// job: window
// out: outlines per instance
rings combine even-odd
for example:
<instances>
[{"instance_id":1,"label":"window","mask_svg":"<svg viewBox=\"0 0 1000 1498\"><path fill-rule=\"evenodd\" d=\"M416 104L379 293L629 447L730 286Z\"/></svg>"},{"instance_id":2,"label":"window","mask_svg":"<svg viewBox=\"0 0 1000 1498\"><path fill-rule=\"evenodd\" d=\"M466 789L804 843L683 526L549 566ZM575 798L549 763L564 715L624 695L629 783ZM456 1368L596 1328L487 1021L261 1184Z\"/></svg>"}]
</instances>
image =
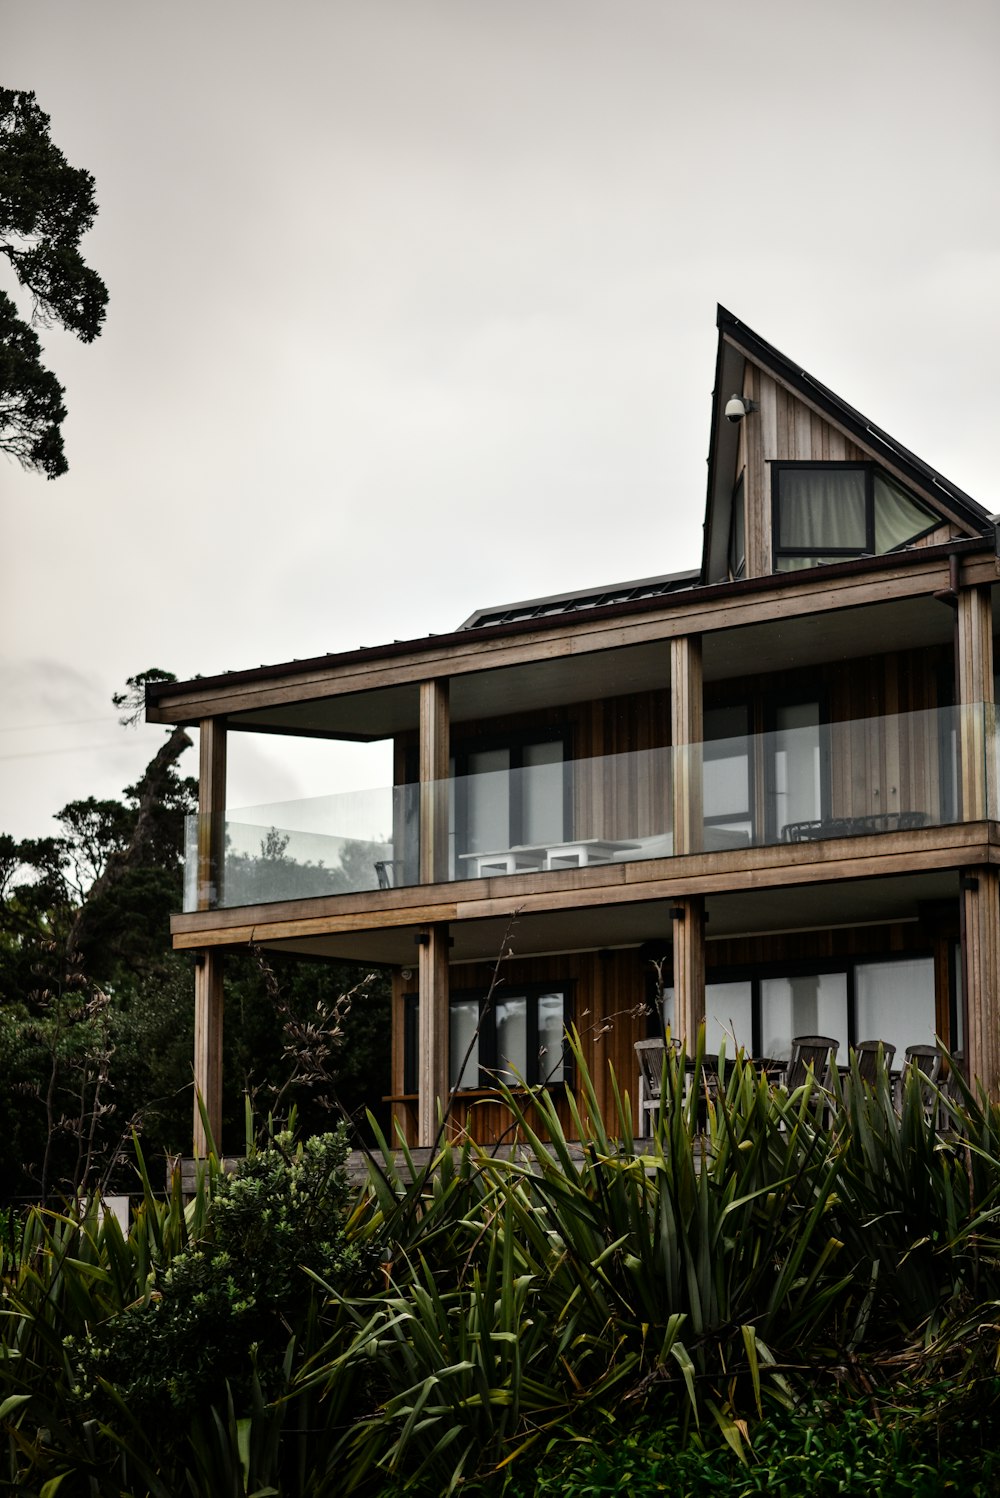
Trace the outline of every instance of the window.
<instances>
[{"instance_id":1,"label":"window","mask_svg":"<svg viewBox=\"0 0 1000 1498\"><path fill-rule=\"evenodd\" d=\"M751 795L751 758L752 746L749 730L749 708L743 704L709 709L704 712L703 809L705 825L727 831L737 831L752 836L753 818Z\"/></svg>"},{"instance_id":2,"label":"window","mask_svg":"<svg viewBox=\"0 0 1000 1498\"><path fill-rule=\"evenodd\" d=\"M846 1066L848 1047L864 1040L881 1040L896 1047L896 1065L900 1064L907 1045L935 1041L935 970L932 956L913 955L812 964L805 963L749 971L718 973L706 985L706 1054L717 1054L724 1035L727 1056L733 1054L734 1044L753 1057L783 1062L789 1060L793 1038L808 1034L824 1034L838 1040L838 1064ZM952 1042L960 1049L961 984L960 963L952 963ZM664 990L663 1023L670 1026L674 1015L673 988Z\"/></svg>"},{"instance_id":3,"label":"window","mask_svg":"<svg viewBox=\"0 0 1000 1498\"><path fill-rule=\"evenodd\" d=\"M709 830L744 835L749 842L778 840L785 825L821 820L827 800L828 771L824 753L823 704L816 698L788 696L706 709L704 714L703 807L707 847ZM751 733L753 720L768 725L765 734Z\"/></svg>"},{"instance_id":4,"label":"window","mask_svg":"<svg viewBox=\"0 0 1000 1498\"><path fill-rule=\"evenodd\" d=\"M509 1085L562 1085L568 1077L563 1035L569 1019L569 989L565 984L506 987L495 994L491 1013L484 1015L482 994L456 992L451 995L449 1019L449 1086L456 1090L490 1089L500 1080ZM404 996L404 1091L415 1092L418 1069L418 994Z\"/></svg>"},{"instance_id":5,"label":"window","mask_svg":"<svg viewBox=\"0 0 1000 1498\"><path fill-rule=\"evenodd\" d=\"M554 844L564 841L569 831L569 784L565 772L566 742L564 733L552 734L459 750L454 757L454 835L458 854L482 853L538 844Z\"/></svg>"},{"instance_id":6,"label":"window","mask_svg":"<svg viewBox=\"0 0 1000 1498\"><path fill-rule=\"evenodd\" d=\"M866 555L884 554L905 545L932 531L941 519L872 463L773 463L772 468L772 531L775 571L795 570Z\"/></svg>"}]
</instances>

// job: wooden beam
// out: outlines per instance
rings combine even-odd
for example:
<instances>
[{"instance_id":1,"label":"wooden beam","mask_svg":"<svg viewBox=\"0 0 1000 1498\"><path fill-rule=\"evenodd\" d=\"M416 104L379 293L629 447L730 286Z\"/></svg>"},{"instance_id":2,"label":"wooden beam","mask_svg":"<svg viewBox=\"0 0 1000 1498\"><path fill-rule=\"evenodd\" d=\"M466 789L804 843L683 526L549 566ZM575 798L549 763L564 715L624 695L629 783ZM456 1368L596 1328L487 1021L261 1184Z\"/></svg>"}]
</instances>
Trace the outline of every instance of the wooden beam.
<instances>
[{"instance_id":1,"label":"wooden beam","mask_svg":"<svg viewBox=\"0 0 1000 1498\"><path fill-rule=\"evenodd\" d=\"M419 989L418 1036L418 1145L428 1146L434 1143L438 1128L439 1108L443 1108L449 1092L449 931L446 923L435 923L420 933L418 968Z\"/></svg>"},{"instance_id":2,"label":"wooden beam","mask_svg":"<svg viewBox=\"0 0 1000 1498\"><path fill-rule=\"evenodd\" d=\"M200 762L197 858L197 910L202 911L214 909L220 900L224 863L226 792L226 725L224 719L206 718L200 722L199 747Z\"/></svg>"},{"instance_id":3,"label":"wooden beam","mask_svg":"<svg viewBox=\"0 0 1000 1498\"><path fill-rule=\"evenodd\" d=\"M671 640L671 702L673 817L674 852L679 855L700 850L702 842L703 818L702 740L703 736L703 682L701 641L698 635Z\"/></svg>"},{"instance_id":4,"label":"wooden beam","mask_svg":"<svg viewBox=\"0 0 1000 1498\"><path fill-rule=\"evenodd\" d=\"M195 1156L204 1156L208 1151L208 1139L198 1102L199 1094L206 1113L215 1149L222 1154L222 1095L223 985L223 953L209 949L200 953L195 971L194 1079L196 1089L193 1124L193 1147Z\"/></svg>"},{"instance_id":5,"label":"wooden beam","mask_svg":"<svg viewBox=\"0 0 1000 1498\"><path fill-rule=\"evenodd\" d=\"M194 950L209 946L243 946L252 938L262 942L330 934L375 931L446 921L508 917L514 905L523 914L673 900L687 894L717 894L769 888L827 884L964 867L972 863L1000 861L1000 846L990 846L990 823L978 823L919 829L899 833L686 856L663 860L593 866L586 869L500 878L401 891L370 892L171 917L174 949Z\"/></svg>"},{"instance_id":6,"label":"wooden beam","mask_svg":"<svg viewBox=\"0 0 1000 1498\"><path fill-rule=\"evenodd\" d=\"M994 1101L1000 1100L1000 870L993 866L969 868L963 877L963 960L966 1019L965 1048L969 1075L980 1082Z\"/></svg>"},{"instance_id":7,"label":"wooden beam","mask_svg":"<svg viewBox=\"0 0 1000 1498\"><path fill-rule=\"evenodd\" d=\"M672 911L674 987L674 1036L685 1044L688 1054L693 1053L697 1042L699 1025L705 1020L705 918L704 899L700 896L681 896L674 901Z\"/></svg>"}]
</instances>

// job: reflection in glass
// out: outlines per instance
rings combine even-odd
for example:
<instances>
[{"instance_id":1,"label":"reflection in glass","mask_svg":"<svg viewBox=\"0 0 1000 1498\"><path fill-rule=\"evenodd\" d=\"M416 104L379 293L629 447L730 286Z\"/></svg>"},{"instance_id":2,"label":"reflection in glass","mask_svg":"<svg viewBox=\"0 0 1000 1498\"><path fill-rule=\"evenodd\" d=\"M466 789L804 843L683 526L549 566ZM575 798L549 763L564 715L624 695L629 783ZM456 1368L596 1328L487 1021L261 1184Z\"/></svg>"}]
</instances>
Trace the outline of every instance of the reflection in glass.
<instances>
[{"instance_id":1,"label":"reflection in glass","mask_svg":"<svg viewBox=\"0 0 1000 1498\"><path fill-rule=\"evenodd\" d=\"M816 701L779 706L776 713L776 731L773 736L773 765L776 827L778 831L789 823L819 820L822 814L819 705Z\"/></svg>"},{"instance_id":2,"label":"reflection in glass","mask_svg":"<svg viewBox=\"0 0 1000 1498\"><path fill-rule=\"evenodd\" d=\"M537 1073L539 1081L544 1084L562 1083L565 1078L563 1050L564 1018L564 1001L561 991L540 995L537 1001L539 1054Z\"/></svg>"},{"instance_id":3,"label":"reflection in glass","mask_svg":"<svg viewBox=\"0 0 1000 1498\"><path fill-rule=\"evenodd\" d=\"M476 1034L479 1023L479 1003L477 999L452 999L450 1006L449 1056L450 1060L450 1085L451 1089L477 1088L480 1082L479 1067L479 1042ZM469 1055L463 1066L467 1051ZM462 1066L461 1076L457 1073Z\"/></svg>"},{"instance_id":4,"label":"reflection in glass","mask_svg":"<svg viewBox=\"0 0 1000 1498\"><path fill-rule=\"evenodd\" d=\"M935 1044L935 983L933 958L927 957L857 965L856 971L856 1033L859 1040L879 1040L896 1046L896 1065L901 1064L907 1044Z\"/></svg>"},{"instance_id":5,"label":"reflection in glass","mask_svg":"<svg viewBox=\"0 0 1000 1498\"><path fill-rule=\"evenodd\" d=\"M527 1075L527 998L522 995L506 997L496 1003L497 1076L509 1085L515 1085Z\"/></svg>"},{"instance_id":6,"label":"reflection in glass","mask_svg":"<svg viewBox=\"0 0 1000 1498\"><path fill-rule=\"evenodd\" d=\"M847 974L840 972L765 978L761 980L761 1043L763 1057L785 1060L790 1057L792 1039L804 1035L823 1035L836 1038L845 1059L848 1031L847 996Z\"/></svg>"}]
</instances>

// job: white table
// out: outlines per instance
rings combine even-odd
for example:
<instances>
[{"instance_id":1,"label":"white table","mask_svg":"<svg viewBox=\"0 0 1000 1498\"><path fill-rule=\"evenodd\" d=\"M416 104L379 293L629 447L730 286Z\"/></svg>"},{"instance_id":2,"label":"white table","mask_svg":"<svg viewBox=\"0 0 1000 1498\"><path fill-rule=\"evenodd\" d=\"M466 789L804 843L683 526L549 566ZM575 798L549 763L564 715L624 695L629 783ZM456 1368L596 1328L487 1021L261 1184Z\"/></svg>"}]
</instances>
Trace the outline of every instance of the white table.
<instances>
[{"instance_id":1,"label":"white table","mask_svg":"<svg viewBox=\"0 0 1000 1498\"><path fill-rule=\"evenodd\" d=\"M592 838L585 838L554 844L528 845L492 851L462 854L458 857L470 864L470 877L486 878L496 875L529 872L562 870L611 862L613 853L639 848L642 844L632 841Z\"/></svg>"}]
</instances>

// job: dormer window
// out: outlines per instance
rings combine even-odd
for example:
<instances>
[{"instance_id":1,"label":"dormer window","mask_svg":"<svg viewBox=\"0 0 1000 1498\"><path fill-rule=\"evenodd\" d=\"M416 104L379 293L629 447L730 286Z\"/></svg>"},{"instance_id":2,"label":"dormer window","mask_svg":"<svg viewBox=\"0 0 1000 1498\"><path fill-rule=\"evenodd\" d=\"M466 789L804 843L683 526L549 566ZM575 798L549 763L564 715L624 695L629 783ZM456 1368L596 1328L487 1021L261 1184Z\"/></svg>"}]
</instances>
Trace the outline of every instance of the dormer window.
<instances>
[{"instance_id":1,"label":"dormer window","mask_svg":"<svg viewBox=\"0 0 1000 1498\"><path fill-rule=\"evenodd\" d=\"M872 463L777 463L772 464L773 555L775 571L790 571L867 555L885 554L925 536L941 523L941 519Z\"/></svg>"}]
</instances>

